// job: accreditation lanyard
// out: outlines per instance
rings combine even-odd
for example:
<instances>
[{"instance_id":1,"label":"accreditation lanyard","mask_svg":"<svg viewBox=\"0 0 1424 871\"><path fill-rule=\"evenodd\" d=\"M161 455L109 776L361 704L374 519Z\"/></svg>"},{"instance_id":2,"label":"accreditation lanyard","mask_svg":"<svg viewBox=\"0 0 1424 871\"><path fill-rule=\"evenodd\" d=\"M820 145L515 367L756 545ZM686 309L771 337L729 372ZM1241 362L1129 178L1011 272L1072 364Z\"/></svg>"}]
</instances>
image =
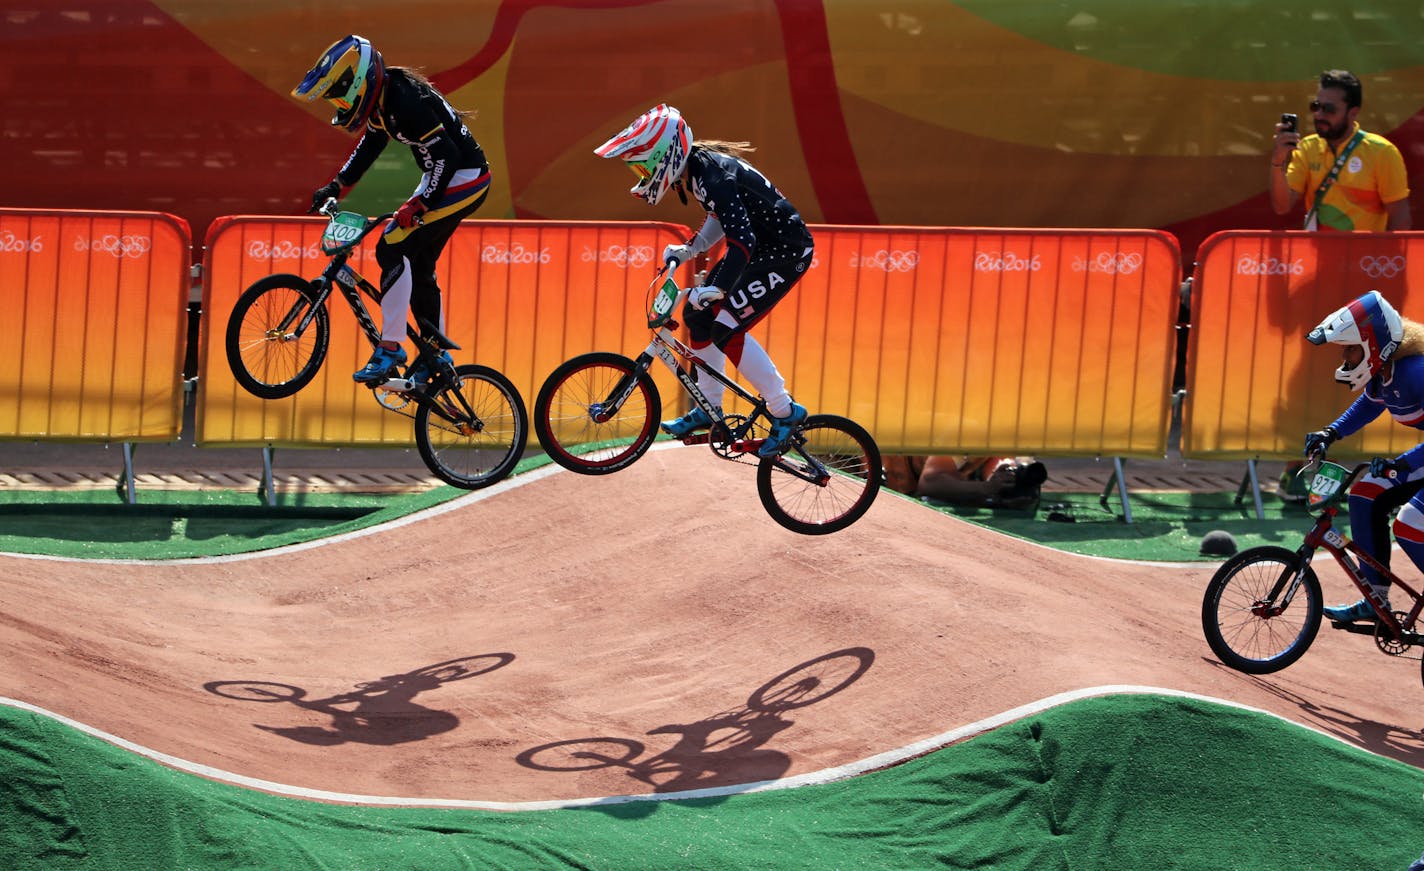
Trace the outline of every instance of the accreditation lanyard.
<instances>
[{"instance_id":1,"label":"accreditation lanyard","mask_svg":"<svg viewBox=\"0 0 1424 871\"><path fill-rule=\"evenodd\" d=\"M1325 195L1332 186L1351 153L1364 136L1364 130L1357 130L1354 136L1337 157L1330 171L1321 183L1314 196L1311 209L1305 217L1304 229L1312 231L1318 229L1318 211Z\"/></svg>"}]
</instances>

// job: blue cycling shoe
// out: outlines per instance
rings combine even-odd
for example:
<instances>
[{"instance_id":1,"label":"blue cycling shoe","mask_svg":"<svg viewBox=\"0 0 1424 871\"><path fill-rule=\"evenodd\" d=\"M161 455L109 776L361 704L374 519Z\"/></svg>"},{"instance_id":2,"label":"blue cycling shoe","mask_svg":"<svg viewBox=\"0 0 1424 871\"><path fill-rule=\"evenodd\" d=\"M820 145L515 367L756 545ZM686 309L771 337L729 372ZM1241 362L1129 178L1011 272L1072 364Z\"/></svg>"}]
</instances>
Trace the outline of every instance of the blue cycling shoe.
<instances>
[{"instance_id":1,"label":"blue cycling shoe","mask_svg":"<svg viewBox=\"0 0 1424 871\"><path fill-rule=\"evenodd\" d=\"M393 371L399 366L405 363L407 358L403 348L389 349L378 346L365 366L353 374L353 378L356 382L366 384L380 383L395 375L399 374Z\"/></svg>"},{"instance_id":2,"label":"blue cycling shoe","mask_svg":"<svg viewBox=\"0 0 1424 871\"><path fill-rule=\"evenodd\" d=\"M684 438L699 429L709 428L713 422L709 415L700 407L695 407L687 414L673 420L660 422L660 427L664 432L676 438Z\"/></svg>"},{"instance_id":3,"label":"blue cycling shoe","mask_svg":"<svg viewBox=\"0 0 1424 871\"><path fill-rule=\"evenodd\" d=\"M808 413L805 407L793 402L789 415L783 418L772 418L769 436L763 442L756 455L764 459L774 458L785 452L792 434L807 419Z\"/></svg>"},{"instance_id":4,"label":"blue cycling shoe","mask_svg":"<svg viewBox=\"0 0 1424 871\"><path fill-rule=\"evenodd\" d=\"M435 372L445 365L453 365L453 359L448 351L441 351L437 357L433 359L429 356L420 359L419 358L406 377L415 384L424 385L428 383Z\"/></svg>"},{"instance_id":5,"label":"blue cycling shoe","mask_svg":"<svg viewBox=\"0 0 1424 871\"><path fill-rule=\"evenodd\" d=\"M1326 618L1335 622L1353 622L1363 620L1373 621L1377 619L1375 611L1369 601L1363 598L1350 605L1343 605L1323 608L1323 613Z\"/></svg>"}]
</instances>

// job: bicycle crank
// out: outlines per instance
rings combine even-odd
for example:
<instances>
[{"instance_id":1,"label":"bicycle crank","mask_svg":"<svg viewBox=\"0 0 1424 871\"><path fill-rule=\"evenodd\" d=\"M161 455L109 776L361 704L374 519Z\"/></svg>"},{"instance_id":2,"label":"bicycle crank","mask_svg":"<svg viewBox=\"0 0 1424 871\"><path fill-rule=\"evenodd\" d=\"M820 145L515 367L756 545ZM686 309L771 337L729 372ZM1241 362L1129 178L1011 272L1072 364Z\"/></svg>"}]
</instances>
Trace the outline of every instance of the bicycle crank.
<instances>
[{"instance_id":1,"label":"bicycle crank","mask_svg":"<svg viewBox=\"0 0 1424 871\"><path fill-rule=\"evenodd\" d=\"M735 460L743 456L754 446L745 437L738 437L737 433L744 431L747 423L747 418L740 415L729 415L713 423L708 433L708 443L714 453L726 459Z\"/></svg>"},{"instance_id":2,"label":"bicycle crank","mask_svg":"<svg viewBox=\"0 0 1424 871\"><path fill-rule=\"evenodd\" d=\"M1415 633L1402 631L1400 639L1393 638L1387 626L1383 623L1376 623L1375 627L1374 638L1378 648L1385 654L1395 656L1403 654L1419 641L1419 636ZM1396 610L1393 615L1397 623L1402 626L1408 618L1407 614Z\"/></svg>"}]
</instances>

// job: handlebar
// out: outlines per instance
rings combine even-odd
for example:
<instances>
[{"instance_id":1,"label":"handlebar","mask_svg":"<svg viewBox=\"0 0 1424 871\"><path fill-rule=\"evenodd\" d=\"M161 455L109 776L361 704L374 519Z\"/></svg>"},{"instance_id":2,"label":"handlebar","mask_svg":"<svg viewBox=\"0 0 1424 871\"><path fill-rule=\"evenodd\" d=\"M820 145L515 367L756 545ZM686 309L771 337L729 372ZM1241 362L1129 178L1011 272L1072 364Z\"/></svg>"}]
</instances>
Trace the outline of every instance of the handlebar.
<instances>
[{"instance_id":1,"label":"handlebar","mask_svg":"<svg viewBox=\"0 0 1424 871\"><path fill-rule=\"evenodd\" d=\"M316 211L321 215L329 218L339 211L339 201L334 197L330 197ZM390 219L396 214L392 211L368 218L368 224L374 225ZM422 218L417 216L417 224L423 224Z\"/></svg>"}]
</instances>

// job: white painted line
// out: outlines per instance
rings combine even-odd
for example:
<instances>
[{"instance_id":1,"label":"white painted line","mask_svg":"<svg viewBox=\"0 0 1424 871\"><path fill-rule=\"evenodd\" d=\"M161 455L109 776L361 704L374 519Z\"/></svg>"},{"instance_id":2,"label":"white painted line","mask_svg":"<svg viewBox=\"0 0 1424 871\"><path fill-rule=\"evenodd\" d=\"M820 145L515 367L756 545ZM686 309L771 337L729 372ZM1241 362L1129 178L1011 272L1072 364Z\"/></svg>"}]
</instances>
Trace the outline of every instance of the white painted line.
<instances>
[{"instance_id":1,"label":"white painted line","mask_svg":"<svg viewBox=\"0 0 1424 871\"><path fill-rule=\"evenodd\" d=\"M284 796L356 805L445 808L499 811L532 811L608 805L640 801L668 801L715 797L794 788L833 782L893 766L1054 707L1093 697L1122 694L1150 694L1197 700L1264 715L1332 739L1357 751L1378 755L1349 741L1265 710L1230 701L1177 690L1133 685L1105 685L1060 693L947 732L885 753L841 766L782 779L675 792L542 801L506 802L453 799L377 796L342 793L281 784L228 772L159 752L31 704L0 696L0 704L49 718L91 736L173 768L210 779Z\"/></svg>"}]
</instances>

